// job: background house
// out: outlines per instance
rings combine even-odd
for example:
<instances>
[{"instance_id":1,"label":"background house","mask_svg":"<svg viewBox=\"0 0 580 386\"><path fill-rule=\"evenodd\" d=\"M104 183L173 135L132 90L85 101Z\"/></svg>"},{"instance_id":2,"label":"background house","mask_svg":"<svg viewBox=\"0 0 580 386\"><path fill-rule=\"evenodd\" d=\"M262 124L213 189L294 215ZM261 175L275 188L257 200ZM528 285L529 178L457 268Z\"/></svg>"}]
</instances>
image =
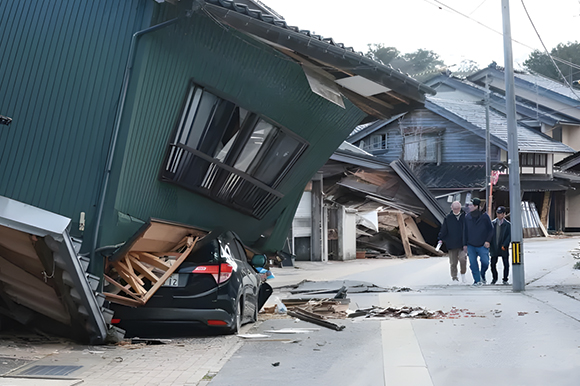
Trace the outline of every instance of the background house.
<instances>
[{"instance_id":1,"label":"background house","mask_svg":"<svg viewBox=\"0 0 580 386\"><path fill-rule=\"evenodd\" d=\"M489 97L489 117L487 121L485 103L486 89L469 81L444 74L427 82L438 91L437 97L429 97L424 108L387 120L379 121L361 128L349 137L348 141L386 160L401 158L410 163L414 172L429 188L445 207L454 200L467 201L475 196L485 199L486 123L490 128L490 157L493 170L507 170L507 124L504 113L505 101L502 95L493 92ZM553 163L573 152L572 148L538 130L541 125L555 124L555 118L546 112L542 115L527 104L518 103L517 110L521 117L537 116L534 125L528 120L523 121L529 124L518 123L518 143L520 154L521 187L524 194L522 200L534 202L539 211L551 207L551 229L563 230L563 221L566 210L562 199L568 189L568 181L554 175ZM493 206L509 206L508 190L509 186L506 171L500 175L493 198ZM545 201L546 192L559 192L551 196Z\"/></svg>"}]
</instances>

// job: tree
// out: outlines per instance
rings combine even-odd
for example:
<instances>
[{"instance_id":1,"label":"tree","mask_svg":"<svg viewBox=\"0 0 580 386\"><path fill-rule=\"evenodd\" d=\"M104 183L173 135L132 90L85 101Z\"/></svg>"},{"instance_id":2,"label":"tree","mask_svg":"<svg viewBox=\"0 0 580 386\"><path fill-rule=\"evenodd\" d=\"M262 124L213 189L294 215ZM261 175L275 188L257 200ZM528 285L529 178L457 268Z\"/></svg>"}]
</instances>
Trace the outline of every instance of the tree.
<instances>
[{"instance_id":1,"label":"tree","mask_svg":"<svg viewBox=\"0 0 580 386\"><path fill-rule=\"evenodd\" d=\"M388 47L382 44L369 44L367 53L364 55L385 65L389 64L393 67L398 69L415 77L419 80L430 77L434 71L441 67L445 67L445 63L440 59L438 54L431 50L419 49L411 53L402 54L394 47Z\"/></svg>"},{"instance_id":2,"label":"tree","mask_svg":"<svg viewBox=\"0 0 580 386\"><path fill-rule=\"evenodd\" d=\"M580 79L580 43L577 42L559 43L549 54L553 57L556 64L569 83L574 81ZM523 63L524 67L530 70L560 82L564 81L563 80L551 59L543 52L536 50L530 54L527 60ZM572 63L572 65L562 62L561 60Z\"/></svg>"},{"instance_id":3,"label":"tree","mask_svg":"<svg viewBox=\"0 0 580 386\"><path fill-rule=\"evenodd\" d=\"M382 44L368 44L368 50L365 56L369 57L369 58L382 63L386 65L390 63L393 59L397 58L400 54L399 50L394 47L387 47Z\"/></svg>"}]
</instances>

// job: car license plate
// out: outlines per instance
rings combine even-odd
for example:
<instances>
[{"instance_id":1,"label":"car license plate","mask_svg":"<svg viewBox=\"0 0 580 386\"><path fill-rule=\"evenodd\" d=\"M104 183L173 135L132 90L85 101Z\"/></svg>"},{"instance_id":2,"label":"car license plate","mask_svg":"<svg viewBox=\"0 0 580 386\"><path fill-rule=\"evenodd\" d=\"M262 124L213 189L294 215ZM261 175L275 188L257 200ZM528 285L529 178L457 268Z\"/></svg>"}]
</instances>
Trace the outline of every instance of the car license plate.
<instances>
[{"instance_id":1,"label":"car license plate","mask_svg":"<svg viewBox=\"0 0 580 386\"><path fill-rule=\"evenodd\" d=\"M179 274L173 274L164 282L163 286L174 287L178 287L179 285Z\"/></svg>"}]
</instances>

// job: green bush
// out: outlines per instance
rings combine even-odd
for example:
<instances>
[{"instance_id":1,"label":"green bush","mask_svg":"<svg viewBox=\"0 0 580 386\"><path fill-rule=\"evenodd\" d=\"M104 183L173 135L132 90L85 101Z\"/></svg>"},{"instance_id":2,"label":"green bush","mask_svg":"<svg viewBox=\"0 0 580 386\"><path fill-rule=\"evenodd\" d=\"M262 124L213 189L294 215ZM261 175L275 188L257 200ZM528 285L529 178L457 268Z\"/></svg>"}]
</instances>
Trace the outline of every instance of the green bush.
<instances>
[{"instance_id":1,"label":"green bush","mask_svg":"<svg viewBox=\"0 0 580 386\"><path fill-rule=\"evenodd\" d=\"M575 263L573 267L575 269L580 270L580 261L579 261Z\"/></svg>"}]
</instances>

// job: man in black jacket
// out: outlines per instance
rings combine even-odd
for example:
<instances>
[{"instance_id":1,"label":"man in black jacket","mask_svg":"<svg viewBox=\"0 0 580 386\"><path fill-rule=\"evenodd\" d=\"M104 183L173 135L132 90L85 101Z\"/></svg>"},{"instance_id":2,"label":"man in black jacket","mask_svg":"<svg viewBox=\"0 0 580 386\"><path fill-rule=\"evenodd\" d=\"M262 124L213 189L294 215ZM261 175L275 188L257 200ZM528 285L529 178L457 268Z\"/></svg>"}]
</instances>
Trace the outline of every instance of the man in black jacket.
<instances>
[{"instance_id":1,"label":"man in black jacket","mask_svg":"<svg viewBox=\"0 0 580 386\"><path fill-rule=\"evenodd\" d=\"M498 274L497 267L498 257L501 256L503 263L503 284L508 284L509 268L508 250L511 239L511 223L505 219L506 211L505 207L501 206L497 208L496 212L497 218L492 222L493 228L493 235L490 248L492 279L491 284L495 284L498 279Z\"/></svg>"},{"instance_id":2,"label":"man in black jacket","mask_svg":"<svg viewBox=\"0 0 580 386\"><path fill-rule=\"evenodd\" d=\"M451 211L445 218L441 227L438 237L440 245L444 241L448 250L451 275L453 282L459 282L457 265L459 261L460 267L461 279L464 284L466 280L465 277L467 266L467 259L466 254L463 249L463 232L465 213L461 207L461 203L455 200L451 205Z\"/></svg>"},{"instance_id":3,"label":"man in black jacket","mask_svg":"<svg viewBox=\"0 0 580 386\"><path fill-rule=\"evenodd\" d=\"M474 281L474 286L480 286L486 283L485 274L489 266L489 248L493 233L493 228L490 218L487 213L481 210L481 200L477 198L472 199L473 209L465 216L464 234L463 239L464 249L467 253L469 258L470 266ZM481 263L481 269L479 265L478 256Z\"/></svg>"}]
</instances>

